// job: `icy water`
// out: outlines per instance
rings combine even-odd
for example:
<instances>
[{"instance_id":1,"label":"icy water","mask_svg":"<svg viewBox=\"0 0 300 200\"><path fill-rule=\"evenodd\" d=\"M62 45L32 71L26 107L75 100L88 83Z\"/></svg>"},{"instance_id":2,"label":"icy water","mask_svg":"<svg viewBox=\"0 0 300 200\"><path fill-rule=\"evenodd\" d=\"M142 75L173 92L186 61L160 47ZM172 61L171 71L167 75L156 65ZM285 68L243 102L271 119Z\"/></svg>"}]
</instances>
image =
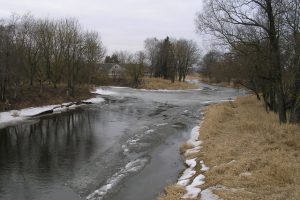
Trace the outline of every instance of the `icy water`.
<instances>
[{"instance_id":1,"label":"icy water","mask_svg":"<svg viewBox=\"0 0 300 200\"><path fill-rule=\"evenodd\" d=\"M160 91L147 91L112 87L104 88L114 92L109 96L105 96L106 102L99 104L85 106L72 111L29 120L16 126L0 129L0 200L78 200L82 199L99 200L152 200L162 193L165 186L176 181L178 173L184 168L183 162L179 152L179 146L189 138L191 129L199 123L202 108L209 103L232 98L238 95L243 95L245 91L210 86L203 84L199 84L200 90L178 91L174 92Z\"/></svg>"}]
</instances>

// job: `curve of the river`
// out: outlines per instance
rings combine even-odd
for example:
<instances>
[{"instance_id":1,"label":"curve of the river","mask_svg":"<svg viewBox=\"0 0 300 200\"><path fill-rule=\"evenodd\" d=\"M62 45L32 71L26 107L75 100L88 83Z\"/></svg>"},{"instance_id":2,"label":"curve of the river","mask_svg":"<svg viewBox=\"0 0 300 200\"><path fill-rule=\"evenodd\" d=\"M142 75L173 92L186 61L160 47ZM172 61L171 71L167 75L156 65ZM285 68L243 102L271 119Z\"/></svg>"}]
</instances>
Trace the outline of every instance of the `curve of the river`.
<instances>
[{"instance_id":1,"label":"curve of the river","mask_svg":"<svg viewBox=\"0 0 300 200\"><path fill-rule=\"evenodd\" d=\"M177 91L157 91L137 90L128 88L108 87L104 88L109 95L102 96L106 99L105 103L84 106L72 111L31 119L15 126L0 129L0 200L77 200L81 199L98 200L102 199L117 200L153 200L162 192L165 186L177 180L177 175L184 167L179 151L179 146L188 139L191 129L198 124L201 117L201 111L206 104L231 99L244 94L244 90L217 87L199 83L199 90Z\"/></svg>"}]
</instances>

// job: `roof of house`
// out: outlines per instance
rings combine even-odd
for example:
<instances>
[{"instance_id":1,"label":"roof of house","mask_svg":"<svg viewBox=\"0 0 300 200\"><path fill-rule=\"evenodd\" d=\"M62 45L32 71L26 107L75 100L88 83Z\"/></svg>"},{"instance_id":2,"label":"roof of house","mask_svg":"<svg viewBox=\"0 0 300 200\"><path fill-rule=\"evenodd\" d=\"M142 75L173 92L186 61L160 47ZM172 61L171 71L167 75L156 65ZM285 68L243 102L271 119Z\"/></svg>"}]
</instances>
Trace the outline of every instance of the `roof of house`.
<instances>
[{"instance_id":1,"label":"roof of house","mask_svg":"<svg viewBox=\"0 0 300 200\"><path fill-rule=\"evenodd\" d=\"M112 70L110 69L116 65L120 66L122 69L122 65L115 63L105 63L103 64L99 64L99 68L104 70L107 71Z\"/></svg>"}]
</instances>

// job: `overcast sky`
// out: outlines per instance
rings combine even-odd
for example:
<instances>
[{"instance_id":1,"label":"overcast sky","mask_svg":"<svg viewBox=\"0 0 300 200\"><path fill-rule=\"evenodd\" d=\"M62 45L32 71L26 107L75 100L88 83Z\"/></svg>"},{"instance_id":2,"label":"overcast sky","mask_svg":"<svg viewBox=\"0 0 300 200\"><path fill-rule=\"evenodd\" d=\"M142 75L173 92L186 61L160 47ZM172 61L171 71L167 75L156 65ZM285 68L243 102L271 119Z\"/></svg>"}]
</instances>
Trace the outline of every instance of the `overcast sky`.
<instances>
[{"instance_id":1,"label":"overcast sky","mask_svg":"<svg viewBox=\"0 0 300 200\"><path fill-rule=\"evenodd\" d=\"M0 18L8 17L13 13L22 14L30 12L33 16L40 17L60 18L63 17L74 17L78 19L81 25L87 29L98 31L104 44L110 53L116 50L127 50L133 53L143 49L143 41L148 37L155 37L162 39L168 36L179 38L193 39L201 46L200 36L195 33L195 27L194 20L197 12L201 10L202 5L202 0L0 0Z\"/></svg>"}]
</instances>

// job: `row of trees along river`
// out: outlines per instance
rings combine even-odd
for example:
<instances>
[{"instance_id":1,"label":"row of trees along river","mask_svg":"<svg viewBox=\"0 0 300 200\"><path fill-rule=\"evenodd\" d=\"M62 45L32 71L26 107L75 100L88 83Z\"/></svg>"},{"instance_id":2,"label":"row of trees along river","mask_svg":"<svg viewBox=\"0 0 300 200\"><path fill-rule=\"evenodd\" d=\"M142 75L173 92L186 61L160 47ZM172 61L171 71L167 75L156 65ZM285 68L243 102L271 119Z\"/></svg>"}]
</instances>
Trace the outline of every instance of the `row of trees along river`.
<instances>
[{"instance_id":1,"label":"row of trees along river","mask_svg":"<svg viewBox=\"0 0 300 200\"><path fill-rule=\"evenodd\" d=\"M68 86L66 91L69 95L73 95L76 83L90 83L95 68L95 64L101 61L105 53L105 49L97 33L98 32L84 31L76 19L62 19L58 20L42 19L37 19L28 14L23 16L12 16L11 18L2 20L0 26L0 97L2 102L8 100L7 91L9 89L15 90L14 99L18 94L17 90L25 84L33 85L38 84L42 87L44 83L51 83L55 88L59 84L64 83Z\"/></svg>"},{"instance_id":2,"label":"row of trees along river","mask_svg":"<svg viewBox=\"0 0 300 200\"><path fill-rule=\"evenodd\" d=\"M289 121L294 122L300 122L300 0L281 0L277 1L271 0L209 0L206 3L203 13L199 13L196 20L197 30L201 33L209 34L212 38L217 39L218 45L223 47L224 51L210 51L203 57L202 64L206 75L211 78L217 81L235 81L250 89L257 94L258 99L262 98L266 105L266 109L277 112L282 123Z\"/></svg>"},{"instance_id":3,"label":"row of trees along river","mask_svg":"<svg viewBox=\"0 0 300 200\"><path fill-rule=\"evenodd\" d=\"M127 83L129 83L133 86L137 86L141 83L145 68L148 67L150 73L157 77L161 77L171 80L173 83L178 76L178 81L184 81L189 68L199 60L199 53L197 45L194 41L183 39L170 39L167 37L163 40L151 38L145 40L145 49L134 54L125 51L118 51L105 58L106 50L97 32L89 31L84 30L77 20L72 18L60 19L42 19L36 18L28 14L21 16L13 15L9 18L0 20L0 100L8 104L11 99L22 98L20 91L23 87L38 86L42 95L44 87L65 87L67 95L73 96L78 85L83 84L94 84L101 83L102 76L107 80L108 75L99 70L99 64L104 62L113 63L126 64Z\"/></svg>"}]
</instances>

